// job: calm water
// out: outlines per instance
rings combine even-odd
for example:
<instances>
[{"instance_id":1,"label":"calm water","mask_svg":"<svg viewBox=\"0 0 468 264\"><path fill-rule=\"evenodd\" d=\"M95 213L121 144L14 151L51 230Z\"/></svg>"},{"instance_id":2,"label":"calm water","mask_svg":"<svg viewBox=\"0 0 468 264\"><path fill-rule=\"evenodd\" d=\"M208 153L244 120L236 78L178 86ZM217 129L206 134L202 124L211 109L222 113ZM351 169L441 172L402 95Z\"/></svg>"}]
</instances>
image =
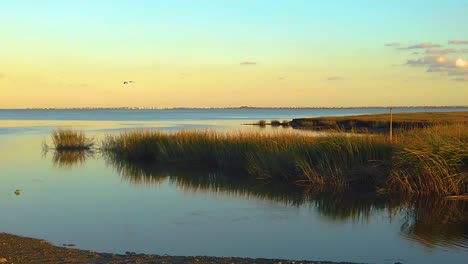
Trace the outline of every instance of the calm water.
<instances>
[{"instance_id":1,"label":"calm water","mask_svg":"<svg viewBox=\"0 0 468 264\"><path fill-rule=\"evenodd\" d=\"M56 127L71 127L84 130L96 137L129 129L150 127L171 130L198 128L219 129L260 129L239 125L250 120L267 119L286 119L307 116L342 115L382 112L382 109L354 109L350 110L176 110L152 111L48 111L0 110L0 231L45 239L55 244L74 243L78 248L121 253L127 251L156 254L230 256L349 261L379 263L466 263L468 256L468 203L459 201L394 199L390 200L367 199L356 196L316 197L297 189L251 182L241 177L230 177L213 172L174 168L169 169L133 167L123 164L115 164L98 155L71 155L58 156L50 152L44 155L41 150L42 140L48 140L49 131ZM14 195L14 189L21 189L21 196Z\"/></svg>"}]
</instances>

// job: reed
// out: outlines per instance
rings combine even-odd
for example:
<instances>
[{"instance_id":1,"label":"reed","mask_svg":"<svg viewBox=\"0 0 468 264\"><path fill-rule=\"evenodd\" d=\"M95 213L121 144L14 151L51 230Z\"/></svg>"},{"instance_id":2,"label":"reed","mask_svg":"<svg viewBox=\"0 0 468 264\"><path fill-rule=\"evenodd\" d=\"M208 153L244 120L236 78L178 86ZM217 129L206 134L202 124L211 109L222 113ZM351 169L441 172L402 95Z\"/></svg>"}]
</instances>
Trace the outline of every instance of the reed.
<instances>
[{"instance_id":1,"label":"reed","mask_svg":"<svg viewBox=\"0 0 468 264\"><path fill-rule=\"evenodd\" d=\"M172 133L157 131L143 131L139 130L127 132L117 135L108 135L103 142L103 153L115 160L122 160L128 162L142 162L165 165L176 164L180 165L244 173L256 179L280 181L318 190L329 189L336 191L355 190L368 192L391 193L426 194L441 196L462 194L468 191L468 133L464 124L457 125L443 125L409 131L395 135L395 142L391 144L385 136L365 134L357 136L341 133L336 133L321 137L313 137L303 133L218 132L212 131L181 131Z\"/></svg>"},{"instance_id":2,"label":"reed","mask_svg":"<svg viewBox=\"0 0 468 264\"><path fill-rule=\"evenodd\" d=\"M88 137L82 132L69 129L58 129L52 132L52 142L56 151L90 150L94 145L94 139Z\"/></svg>"},{"instance_id":3,"label":"reed","mask_svg":"<svg viewBox=\"0 0 468 264\"><path fill-rule=\"evenodd\" d=\"M393 159L392 173L388 183L388 189L400 192L411 193L418 193L425 189L425 192L437 195L454 195L463 194L468 192L468 130L466 124L461 124L443 125L439 125L423 129L417 129L401 133L396 138L398 147L395 152Z\"/></svg>"}]
</instances>

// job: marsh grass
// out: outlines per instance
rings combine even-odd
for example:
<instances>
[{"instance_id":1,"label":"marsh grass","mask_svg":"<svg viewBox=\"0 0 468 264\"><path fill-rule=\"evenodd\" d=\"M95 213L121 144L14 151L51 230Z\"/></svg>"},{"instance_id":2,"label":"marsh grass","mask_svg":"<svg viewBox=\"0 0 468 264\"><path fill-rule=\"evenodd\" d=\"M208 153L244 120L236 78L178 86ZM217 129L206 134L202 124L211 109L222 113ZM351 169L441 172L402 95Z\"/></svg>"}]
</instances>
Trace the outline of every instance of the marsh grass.
<instances>
[{"instance_id":1,"label":"marsh grass","mask_svg":"<svg viewBox=\"0 0 468 264\"><path fill-rule=\"evenodd\" d=\"M116 160L165 165L175 164L187 166L245 173L251 177L268 181L280 181L318 190L330 189L337 191L355 190L366 192L391 193L424 194L440 196L462 194L467 192L468 150L468 133L464 124L458 125L443 125L409 131L395 135L395 143L390 143L385 136L366 134L357 136L352 134L336 133L321 137L313 137L304 133L217 132L213 131L181 131L172 133L157 131L145 131L139 130L127 132L117 135L108 135L103 142L102 149L105 154Z\"/></svg>"},{"instance_id":2,"label":"marsh grass","mask_svg":"<svg viewBox=\"0 0 468 264\"><path fill-rule=\"evenodd\" d=\"M280 121L278 120L271 120L268 124L268 122L264 120L260 120L260 121L254 123L244 124L247 125L254 125L262 127L269 125L273 127L277 127L281 126L283 127L287 127L291 126L291 121L287 120Z\"/></svg>"},{"instance_id":3,"label":"marsh grass","mask_svg":"<svg viewBox=\"0 0 468 264\"><path fill-rule=\"evenodd\" d=\"M52 132L52 141L55 151L78 151L91 150L94 145L94 139L86 136L83 132L77 131L70 129L58 129Z\"/></svg>"},{"instance_id":4,"label":"marsh grass","mask_svg":"<svg viewBox=\"0 0 468 264\"><path fill-rule=\"evenodd\" d=\"M423 129L416 129L400 133L396 135L396 144L398 147L395 152L393 160L393 170L388 182L389 188L400 192L415 193L425 190L429 193L437 195L454 195L463 194L468 192L468 130L466 124L460 123L459 124L443 125L439 125Z\"/></svg>"},{"instance_id":5,"label":"marsh grass","mask_svg":"<svg viewBox=\"0 0 468 264\"><path fill-rule=\"evenodd\" d=\"M265 127L267 123L265 120L261 120L256 123L254 124L260 126L261 127Z\"/></svg>"},{"instance_id":6,"label":"marsh grass","mask_svg":"<svg viewBox=\"0 0 468 264\"><path fill-rule=\"evenodd\" d=\"M272 120L270 123L270 125L276 127L281 126L281 122L278 120Z\"/></svg>"},{"instance_id":7,"label":"marsh grass","mask_svg":"<svg viewBox=\"0 0 468 264\"><path fill-rule=\"evenodd\" d=\"M388 133L390 121L390 114L372 114L370 115L342 116L334 117L297 118L291 121L291 126L295 128L318 130L341 129L347 131L353 130L364 133L369 132L384 133ZM428 128L434 126L462 123L466 125L468 124L468 112L423 112L419 113L393 113L393 129L402 131L420 128Z\"/></svg>"},{"instance_id":8,"label":"marsh grass","mask_svg":"<svg viewBox=\"0 0 468 264\"><path fill-rule=\"evenodd\" d=\"M378 138L372 137L337 135L319 138L303 134L291 133L255 133L200 131L183 131L172 133L168 133L157 131L134 131L116 135L108 135L103 143L103 151L114 158L137 162L147 162L163 164L188 164L196 167L213 168L245 173L257 179L270 180L278 180L308 187L343 189L354 187L370 190L379 185L384 186L386 163L391 158L392 146L381 142ZM370 175L375 171L379 171L377 175Z\"/></svg>"}]
</instances>

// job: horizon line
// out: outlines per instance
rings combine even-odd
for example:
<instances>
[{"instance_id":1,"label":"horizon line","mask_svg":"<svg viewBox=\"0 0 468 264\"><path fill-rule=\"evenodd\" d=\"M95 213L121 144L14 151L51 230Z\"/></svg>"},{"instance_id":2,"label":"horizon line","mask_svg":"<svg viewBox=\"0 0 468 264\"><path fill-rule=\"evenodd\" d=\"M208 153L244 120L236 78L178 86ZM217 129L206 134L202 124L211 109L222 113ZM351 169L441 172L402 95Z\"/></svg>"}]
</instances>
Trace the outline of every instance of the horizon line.
<instances>
[{"instance_id":1,"label":"horizon line","mask_svg":"<svg viewBox=\"0 0 468 264\"><path fill-rule=\"evenodd\" d=\"M139 107L135 106L105 107L36 107L14 108L0 108L0 110L204 110L243 109L348 109L381 108L468 108L468 105L390 105L386 106L280 106L276 107L266 106L246 106L224 107L155 107L149 107L143 106Z\"/></svg>"}]
</instances>

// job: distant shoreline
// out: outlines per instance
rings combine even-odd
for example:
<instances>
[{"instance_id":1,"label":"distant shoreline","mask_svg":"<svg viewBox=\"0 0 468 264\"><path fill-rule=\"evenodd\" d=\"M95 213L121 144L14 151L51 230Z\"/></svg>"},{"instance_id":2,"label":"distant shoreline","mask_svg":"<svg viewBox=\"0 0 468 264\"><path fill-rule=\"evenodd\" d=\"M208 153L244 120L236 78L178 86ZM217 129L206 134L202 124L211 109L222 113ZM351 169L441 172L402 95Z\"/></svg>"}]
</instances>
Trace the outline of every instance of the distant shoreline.
<instances>
[{"instance_id":1,"label":"distant shoreline","mask_svg":"<svg viewBox=\"0 0 468 264\"><path fill-rule=\"evenodd\" d=\"M389 112L385 114L369 114L363 115L341 116L302 118L295 118L288 124L294 128L299 129L306 129L319 131L322 130L333 130L340 129L347 131L381 133L388 133L390 125L390 117ZM403 113L397 113L393 114L393 129L400 130L409 130L419 128L430 127L439 124L454 124L458 123L463 124L468 124L468 111L455 111L451 112L425 112Z\"/></svg>"},{"instance_id":2,"label":"distant shoreline","mask_svg":"<svg viewBox=\"0 0 468 264\"><path fill-rule=\"evenodd\" d=\"M251 106L229 107L169 107L165 108L153 107L68 107L60 108L62 107L40 108L0 108L0 110L245 110L312 110L342 109L387 109L391 107L395 109L429 109L427 108L436 109L459 109L468 108L468 105L464 106L368 106L346 107L266 107L258 106L260 107Z\"/></svg>"}]
</instances>

